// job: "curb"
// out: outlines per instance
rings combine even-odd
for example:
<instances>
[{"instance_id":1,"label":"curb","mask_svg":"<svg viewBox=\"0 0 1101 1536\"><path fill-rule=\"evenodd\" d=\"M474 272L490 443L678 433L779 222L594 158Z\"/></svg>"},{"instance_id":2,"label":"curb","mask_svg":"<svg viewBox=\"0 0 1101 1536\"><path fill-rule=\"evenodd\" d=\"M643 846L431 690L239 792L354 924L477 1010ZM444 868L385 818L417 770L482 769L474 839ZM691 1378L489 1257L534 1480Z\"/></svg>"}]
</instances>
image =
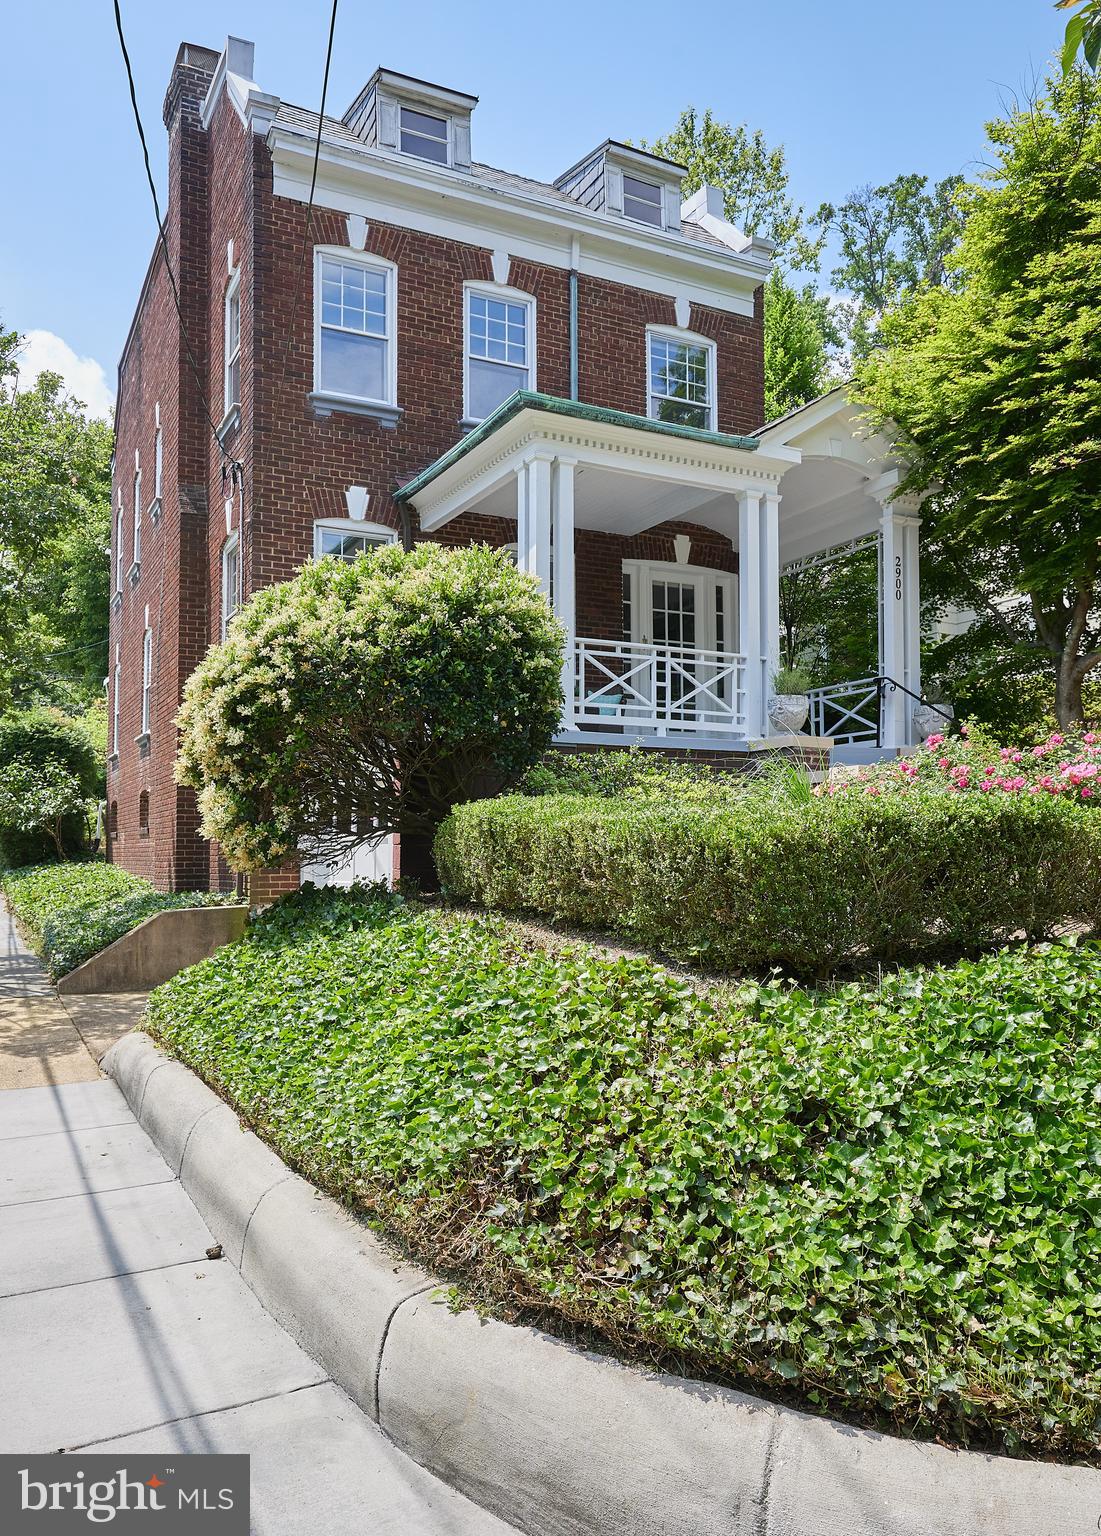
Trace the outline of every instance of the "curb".
<instances>
[{"instance_id":1,"label":"curb","mask_svg":"<svg viewBox=\"0 0 1101 1536\"><path fill-rule=\"evenodd\" d=\"M102 1061L232 1261L265 1307L405 1453L485 1508L533 1536L869 1536L1065 1536L1096 1531L1101 1515L1101 1471L996 1457L886 1436L778 1406L729 1389L626 1366L533 1330L451 1311L435 1278L391 1253L369 1230L285 1166L191 1070L163 1054L146 1034L133 1033L113 1045Z\"/></svg>"}]
</instances>

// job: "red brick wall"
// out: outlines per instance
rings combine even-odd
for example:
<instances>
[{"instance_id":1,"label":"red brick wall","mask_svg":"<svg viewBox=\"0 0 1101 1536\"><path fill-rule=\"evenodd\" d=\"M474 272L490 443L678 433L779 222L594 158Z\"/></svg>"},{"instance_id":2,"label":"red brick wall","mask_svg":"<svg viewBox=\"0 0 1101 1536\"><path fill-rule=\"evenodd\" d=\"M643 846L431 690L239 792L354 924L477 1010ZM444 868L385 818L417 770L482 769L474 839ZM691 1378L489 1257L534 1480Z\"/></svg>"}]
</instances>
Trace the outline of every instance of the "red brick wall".
<instances>
[{"instance_id":1,"label":"red brick wall","mask_svg":"<svg viewBox=\"0 0 1101 1536\"><path fill-rule=\"evenodd\" d=\"M176 67L166 103L170 140L170 244L192 343L213 421L223 416L223 326L228 240L241 273L241 413L239 426L222 448L215 442L180 335L162 267L156 262L120 372L117 464L127 503L126 538L130 538L129 488L135 446L142 455L144 500L152 496L153 404L160 400L164 438L164 514L157 530L146 527L141 579L111 623L123 647L122 746L108 796L118 802L117 860L167 887L230 886L234 879L218 848L200 839L194 796L174 787L175 717L184 680L221 632L221 553L226 537L225 500L233 491L233 525L241 538L243 599L263 585L290 577L311 554L314 519L346 515L344 492L352 483L369 489L369 520L401 528L391 491L455 443L463 410L463 282L491 279L490 251L372 220L366 249L397 264L398 398L404 412L393 431L370 418L342 413L319 419L308 401L313 382L313 245L347 243L346 218L316 207L307 242L305 206L273 194L270 159L263 138L246 129L224 96L204 132L197 114L209 77L201 68ZM646 325L675 323L673 300L584 276L579 279L579 393L584 401L636 413L646 412ZM620 633L621 561L626 558L672 559L672 532L692 533L692 564L735 570L730 543L711 531L676 524L628 540L584 531L578 534L578 630L598 636ZM691 327L716 341L720 431L744 432L764 417L761 296L753 319L692 305ZM559 269L516 259L508 280L537 299L538 389L564 397L569 391L568 275ZM154 722L147 756L134 745L140 706L142 620L146 602L155 618ZM452 521L438 536L448 544L513 542L515 523L475 514ZM138 836L138 801L143 788L150 796L150 836ZM255 888L279 889L290 875L254 878ZM225 482L226 459L241 463L240 486Z\"/></svg>"}]
</instances>

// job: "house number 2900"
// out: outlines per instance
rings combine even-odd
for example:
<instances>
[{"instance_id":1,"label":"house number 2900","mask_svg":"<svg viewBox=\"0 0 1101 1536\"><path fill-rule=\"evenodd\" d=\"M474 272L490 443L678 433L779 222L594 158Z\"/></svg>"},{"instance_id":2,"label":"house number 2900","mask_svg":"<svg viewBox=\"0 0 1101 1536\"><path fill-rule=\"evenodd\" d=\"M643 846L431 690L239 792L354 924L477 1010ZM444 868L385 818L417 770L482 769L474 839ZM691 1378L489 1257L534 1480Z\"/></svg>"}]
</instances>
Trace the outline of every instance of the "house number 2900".
<instances>
[{"instance_id":1,"label":"house number 2900","mask_svg":"<svg viewBox=\"0 0 1101 1536\"><path fill-rule=\"evenodd\" d=\"M902 563L901 556L896 555L894 560L895 572L894 593L896 601L902 601L903 595Z\"/></svg>"}]
</instances>

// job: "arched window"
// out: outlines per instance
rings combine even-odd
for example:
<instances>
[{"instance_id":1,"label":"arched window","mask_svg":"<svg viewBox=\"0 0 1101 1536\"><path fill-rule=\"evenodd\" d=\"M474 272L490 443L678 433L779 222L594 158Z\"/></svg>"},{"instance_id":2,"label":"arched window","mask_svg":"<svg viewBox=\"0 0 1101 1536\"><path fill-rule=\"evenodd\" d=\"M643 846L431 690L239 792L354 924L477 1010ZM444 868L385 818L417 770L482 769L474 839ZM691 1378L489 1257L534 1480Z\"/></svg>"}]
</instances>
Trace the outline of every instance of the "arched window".
<instances>
[{"instance_id":1,"label":"arched window","mask_svg":"<svg viewBox=\"0 0 1101 1536\"><path fill-rule=\"evenodd\" d=\"M143 789L140 794L138 805L139 836L144 838L149 836L149 792Z\"/></svg>"}]
</instances>

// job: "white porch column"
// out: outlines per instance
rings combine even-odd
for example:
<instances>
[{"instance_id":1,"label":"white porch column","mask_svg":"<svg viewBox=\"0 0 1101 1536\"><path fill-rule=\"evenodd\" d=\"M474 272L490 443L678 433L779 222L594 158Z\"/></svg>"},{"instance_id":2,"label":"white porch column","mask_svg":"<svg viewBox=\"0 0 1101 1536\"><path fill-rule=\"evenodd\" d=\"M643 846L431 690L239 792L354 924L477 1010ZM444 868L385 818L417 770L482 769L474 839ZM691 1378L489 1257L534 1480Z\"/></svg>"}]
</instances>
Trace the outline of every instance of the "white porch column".
<instances>
[{"instance_id":1,"label":"white porch column","mask_svg":"<svg viewBox=\"0 0 1101 1536\"><path fill-rule=\"evenodd\" d=\"M764 689L765 693L764 730L766 735L772 730L767 717L768 700L774 690L774 680L780 662L779 641L780 619L779 594L780 565L779 554L779 513L780 495L775 492L767 492L762 499L760 610L762 641L762 653L765 658Z\"/></svg>"},{"instance_id":2,"label":"white porch column","mask_svg":"<svg viewBox=\"0 0 1101 1536\"><path fill-rule=\"evenodd\" d=\"M518 527L518 567L536 575L549 600L552 590L551 559L551 458L547 455L536 455L527 461L523 472L526 476L523 528Z\"/></svg>"},{"instance_id":3,"label":"white porch column","mask_svg":"<svg viewBox=\"0 0 1101 1536\"><path fill-rule=\"evenodd\" d=\"M758 490L740 489L737 493L738 513L739 651L745 658L745 718L746 736L753 738L767 734L765 669L768 662L762 648L761 598L762 594L762 495Z\"/></svg>"},{"instance_id":4,"label":"white porch column","mask_svg":"<svg viewBox=\"0 0 1101 1536\"><path fill-rule=\"evenodd\" d=\"M881 727L882 745L901 748L913 744L912 716L916 701L910 694L921 695L920 643L919 498L894 496L892 487L871 490L881 506L879 581L880 633L879 673L903 686L899 689L887 689L883 697Z\"/></svg>"},{"instance_id":5,"label":"white porch column","mask_svg":"<svg viewBox=\"0 0 1101 1536\"><path fill-rule=\"evenodd\" d=\"M565 641L562 674L562 686L565 699L563 725L568 729L573 723L574 701L574 645L576 633L575 594L575 568L574 459L558 458L554 462L551 482L553 587L553 608L565 630Z\"/></svg>"}]
</instances>

